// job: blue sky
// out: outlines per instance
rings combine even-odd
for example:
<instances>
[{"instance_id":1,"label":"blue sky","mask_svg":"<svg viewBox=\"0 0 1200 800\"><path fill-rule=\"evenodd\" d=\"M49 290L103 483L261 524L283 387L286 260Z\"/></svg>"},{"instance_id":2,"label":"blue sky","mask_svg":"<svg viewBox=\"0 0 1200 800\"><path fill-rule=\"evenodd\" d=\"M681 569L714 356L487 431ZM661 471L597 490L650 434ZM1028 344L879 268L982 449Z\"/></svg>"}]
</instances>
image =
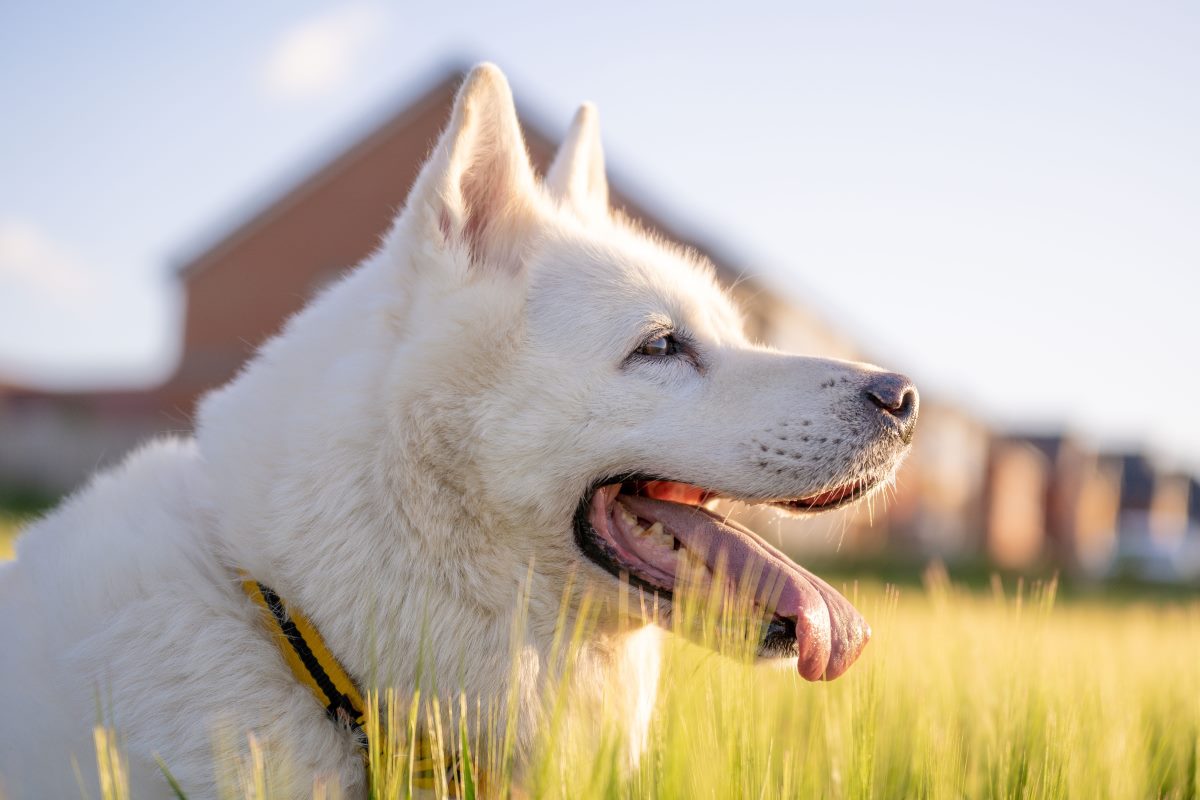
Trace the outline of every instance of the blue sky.
<instances>
[{"instance_id":1,"label":"blue sky","mask_svg":"<svg viewBox=\"0 0 1200 800\"><path fill-rule=\"evenodd\" d=\"M150 382L167 373L177 352L181 301L170 270L190 250L300 174L451 63L489 58L506 70L522 105L547 125L564 128L578 100L598 103L612 171L673 217L734 253L753 271L849 330L883 363L912 374L925 391L962 403L991 422L1026 427L1063 425L1108 446L1145 442L1168 461L1200 466L1200 332L1200 8L1193 3L890 2L709 5L516 3L392 4L365 1L346 4L281 2L182 4L6 3L0 13L0 377L52 386Z\"/></svg>"}]
</instances>

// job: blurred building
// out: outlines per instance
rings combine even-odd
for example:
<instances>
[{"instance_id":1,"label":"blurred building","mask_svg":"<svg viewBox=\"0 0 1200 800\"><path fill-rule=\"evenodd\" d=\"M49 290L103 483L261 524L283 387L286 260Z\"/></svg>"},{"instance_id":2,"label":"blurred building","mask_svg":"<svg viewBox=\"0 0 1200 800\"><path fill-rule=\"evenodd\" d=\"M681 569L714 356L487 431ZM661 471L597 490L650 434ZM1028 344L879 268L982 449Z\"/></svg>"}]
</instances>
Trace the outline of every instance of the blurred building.
<instances>
[{"instance_id":1,"label":"blurred building","mask_svg":"<svg viewBox=\"0 0 1200 800\"><path fill-rule=\"evenodd\" d=\"M991 560L1002 566L1010 568L1029 568L1043 557L1047 538L1048 508L1047 499L1053 476L1053 465L1035 446L1016 437L1001 437L994 442L989 457L987 489L988 493L986 533L986 552Z\"/></svg>"},{"instance_id":2,"label":"blurred building","mask_svg":"<svg viewBox=\"0 0 1200 800\"><path fill-rule=\"evenodd\" d=\"M1026 569L1042 564L1054 564L1089 575L1101 573L1110 566L1121 524L1122 470L1077 440L1067 435L1008 435L995 437L988 457L987 486L986 553L998 565L1014 569Z\"/></svg>"},{"instance_id":3,"label":"blurred building","mask_svg":"<svg viewBox=\"0 0 1200 800\"><path fill-rule=\"evenodd\" d=\"M993 432L979 420L960 408L923 397L918 426L911 453L898 475L893 501L888 504L885 524L888 549L920 553L949 560L976 556L983 545L986 514L988 460Z\"/></svg>"},{"instance_id":4,"label":"blurred building","mask_svg":"<svg viewBox=\"0 0 1200 800\"><path fill-rule=\"evenodd\" d=\"M186 418L166 413L160 409L152 393L138 391L72 392L51 392L9 385L0 387L0 489L25 493L50 499L74 489L98 468L117 462L135 445L159 433L189 430Z\"/></svg>"},{"instance_id":5,"label":"blurred building","mask_svg":"<svg viewBox=\"0 0 1200 800\"><path fill-rule=\"evenodd\" d=\"M1105 460L1121 469L1119 531L1111 571L1154 580L1174 581L1200 578L1200 498L1196 495L1200 487L1195 478L1181 472L1160 470L1145 455L1138 453L1109 454Z\"/></svg>"},{"instance_id":6,"label":"blurred building","mask_svg":"<svg viewBox=\"0 0 1200 800\"><path fill-rule=\"evenodd\" d=\"M1200 479L1193 477L1190 482L1189 501L1189 535L1200 535Z\"/></svg>"}]
</instances>

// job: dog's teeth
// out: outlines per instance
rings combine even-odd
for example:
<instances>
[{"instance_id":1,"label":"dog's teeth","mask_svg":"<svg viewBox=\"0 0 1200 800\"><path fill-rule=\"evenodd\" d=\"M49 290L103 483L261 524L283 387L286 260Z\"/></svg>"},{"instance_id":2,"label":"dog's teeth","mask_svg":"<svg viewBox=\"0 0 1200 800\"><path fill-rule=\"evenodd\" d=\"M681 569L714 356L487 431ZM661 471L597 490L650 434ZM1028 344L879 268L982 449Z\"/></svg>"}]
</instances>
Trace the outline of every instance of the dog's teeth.
<instances>
[{"instance_id":1,"label":"dog's teeth","mask_svg":"<svg viewBox=\"0 0 1200 800\"><path fill-rule=\"evenodd\" d=\"M617 503L617 509L623 523L632 528L637 526L637 519L623 504Z\"/></svg>"},{"instance_id":2,"label":"dog's teeth","mask_svg":"<svg viewBox=\"0 0 1200 800\"><path fill-rule=\"evenodd\" d=\"M673 546L674 538L671 534L665 531L661 522L656 522L647 530L646 534L655 546L660 547L675 549Z\"/></svg>"},{"instance_id":3,"label":"dog's teeth","mask_svg":"<svg viewBox=\"0 0 1200 800\"><path fill-rule=\"evenodd\" d=\"M639 538L647 536L647 529L642 526L638 525L634 525L632 531L632 535Z\"/></svg>"}]
</instances>

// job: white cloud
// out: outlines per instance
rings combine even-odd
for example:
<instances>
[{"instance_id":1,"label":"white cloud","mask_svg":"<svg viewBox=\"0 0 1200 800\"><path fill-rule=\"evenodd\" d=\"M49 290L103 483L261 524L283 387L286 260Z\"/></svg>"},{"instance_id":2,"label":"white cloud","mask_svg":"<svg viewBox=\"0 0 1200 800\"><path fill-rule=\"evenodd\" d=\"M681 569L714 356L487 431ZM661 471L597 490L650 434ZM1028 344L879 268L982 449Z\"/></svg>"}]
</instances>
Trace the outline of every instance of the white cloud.
<instances>
[{"instance_id":1,"label":"white cloud","mask_svg":"<svg viewBox=\"0 0 1200 800\"><path fill-rule=\"evenodd\" d=\"M22 220L0 220L0 285L7 285L11 289L24 289L64 299L79 297L94 288L94 281L79 259L67 249L57 243L36 226Z\"/></svg>"},{"instance_id":2,"label":"white cloud","mask_svg":"<svg viewBox=\"0 0 1200 800\"><path fill-rule=\"evenodd\" d=\"M264 89L273 96L288 99L319 94L331 90L350 76L355 60L383 28L383 9L377 5L360 4L343 7L333 12L309 19L285 31L275 44L264 66L262 81Z\"/></svg>"}]
</instances>

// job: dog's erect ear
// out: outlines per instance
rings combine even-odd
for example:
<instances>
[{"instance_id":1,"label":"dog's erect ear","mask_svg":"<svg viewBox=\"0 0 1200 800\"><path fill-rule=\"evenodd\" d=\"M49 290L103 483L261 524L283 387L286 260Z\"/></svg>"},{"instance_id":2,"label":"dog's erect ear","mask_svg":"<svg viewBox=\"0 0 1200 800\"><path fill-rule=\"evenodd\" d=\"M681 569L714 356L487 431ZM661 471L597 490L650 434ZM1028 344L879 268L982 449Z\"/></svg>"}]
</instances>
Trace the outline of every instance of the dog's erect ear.
<instances>
[{"instance_id":1,"label":"dog's erect ear","mask_svg":"<svg viewBox=\"0 0 1200 800\"><path fill-rule=\"evenodd\" d=\"M552 195L586 219L602 217L608 213L608 191L597 111L592 104L586 103L579 108L547 174L545 182Z\"/></svg>"},{"instance_id":2,"label":"dog's erect ear","mask_svg":"<svg viewBox=\"0 0 1200 800\"><path fill-rule=\"evenodd\" d=\"M465 246L474 265L509 270L518 270L526 237L535 219L538 188L525 146L509 86L502 72L494 65L485 63L473 68L458 92L449 123L414 186L408 207L421 217L427 235L440 237L445 244Z\"/></svg>"}]
</instances>

